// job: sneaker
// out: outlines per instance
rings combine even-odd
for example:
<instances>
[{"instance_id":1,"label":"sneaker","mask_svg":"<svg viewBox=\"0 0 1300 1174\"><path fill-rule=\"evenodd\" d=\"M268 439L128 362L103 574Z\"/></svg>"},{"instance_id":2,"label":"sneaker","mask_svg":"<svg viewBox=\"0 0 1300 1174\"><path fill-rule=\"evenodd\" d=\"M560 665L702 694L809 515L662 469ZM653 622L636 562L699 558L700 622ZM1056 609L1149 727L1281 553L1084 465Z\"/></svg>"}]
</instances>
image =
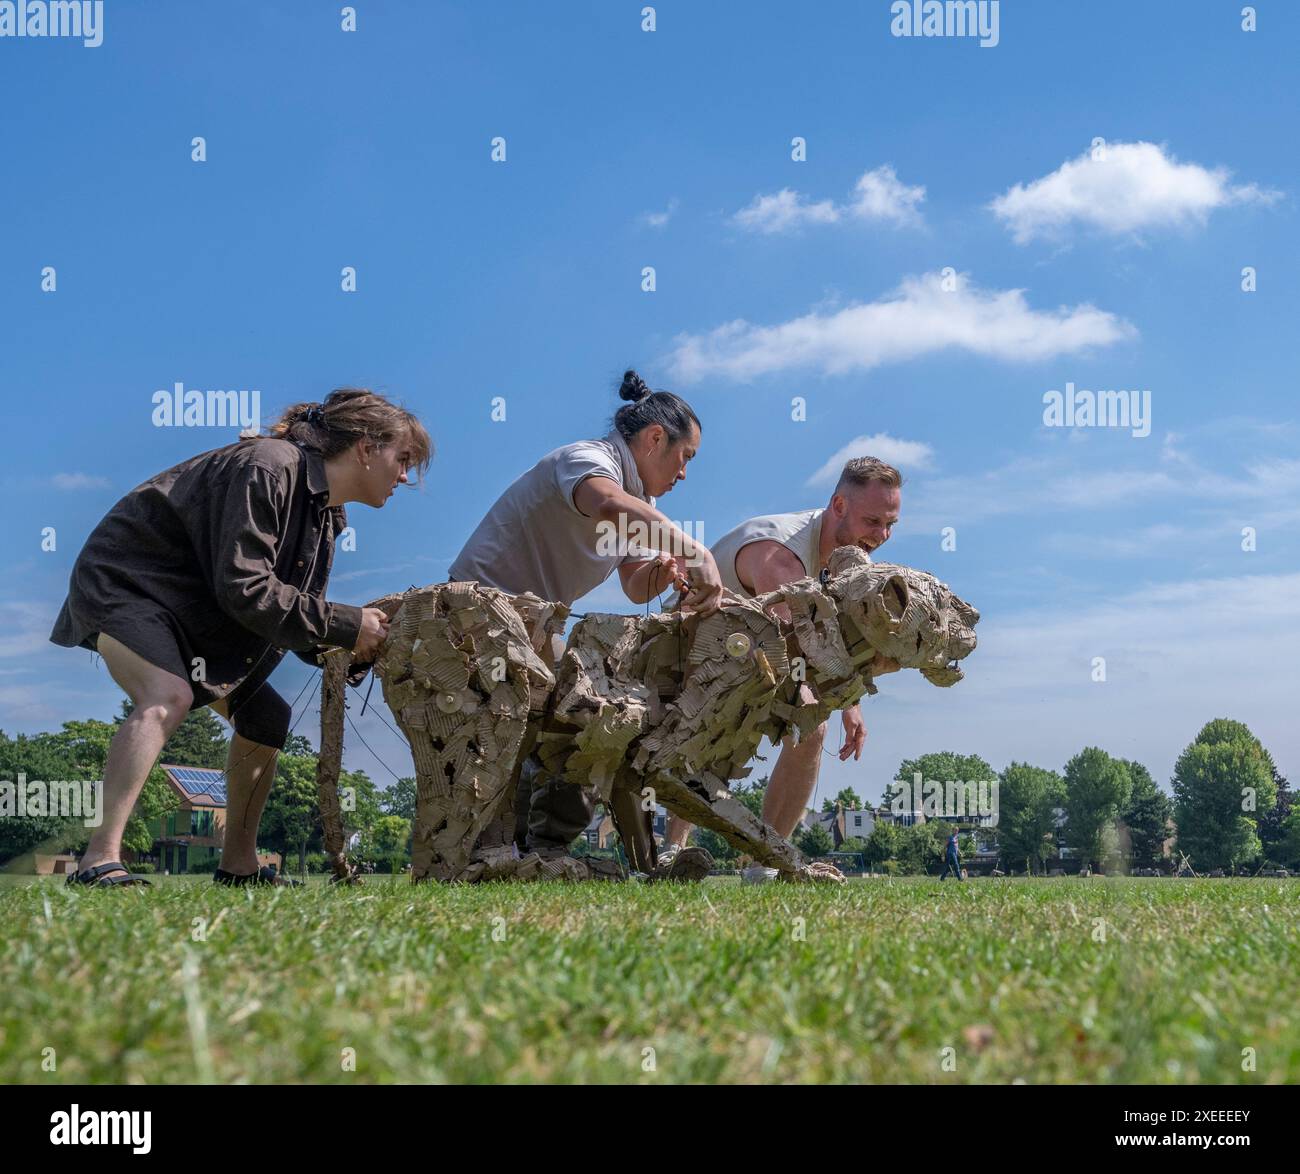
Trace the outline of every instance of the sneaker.
<instances>
[{"instance_id":1,"label":"sneaker","mask_svg":"<svg viewBox=\"0 0 1300 1174\"><path fill-rule=\"evenodd\" d=\"M657 871L662 873L669 870L678 855L682 850L681 846L676 844L667 844L657 855Z\"/></svg>"},{"instance_id":2,"label":"sneaker","mask_svg":"<svg viewBox=\"0 0 1300 1174\"><path fill-rule=\"evenodd\" d=\"M662 880L698 882L706 878L714 867L714 857L703 847L682 847L672 845L657 856L656 878Z\"/></svg>"},{"instance_id":3,"label":"sneaker","mask_svg":"<svg viewBox=\"0 0 1300 1174\"><path fill-rule=\"evenodd\" d=\"M741 884L760 884L774 881L778 875L777 869L755 864L745 869L741 872Z\"/></svg>"}]
</instances>

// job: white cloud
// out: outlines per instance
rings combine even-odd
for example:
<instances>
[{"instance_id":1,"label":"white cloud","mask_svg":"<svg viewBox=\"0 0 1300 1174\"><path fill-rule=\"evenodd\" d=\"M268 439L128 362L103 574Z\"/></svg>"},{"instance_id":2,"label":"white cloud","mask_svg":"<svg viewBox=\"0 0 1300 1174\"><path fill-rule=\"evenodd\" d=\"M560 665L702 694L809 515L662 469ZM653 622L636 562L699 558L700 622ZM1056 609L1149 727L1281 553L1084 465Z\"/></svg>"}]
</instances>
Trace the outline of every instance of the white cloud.
<instances>
[{"instance_id":1,"label":"white cloud","mask_svg":"<svg viewBox=\"0 0 1300 1174\"><path fill-rule=\"evenodd\" d=\"M61 490L100 489L109 487L110 483L106 477L77 472L75 473L57 473L51 479L52 486Z\"/></svg>"},{"instance_id":2,"label":"white cloud","mask_svg":"<svg viewBox=\"0 0 1300 1174\"><path fill-rule=\"evenodd\" d=\"M905 471L912 469L927 469L932 465L933 449L927 443L896 438L882 432L874 435L857 437L833 454L805 483L808 488L834 484L838 479L845 463L849 460L862 456L874 456Z\"/></svg>"},{"instance_id":3,"label":"white cloud","mask_svg":"<svg viewBox=\"0 0 1300 1174\"><path fill-rule=\"evenodd\" d=\"M661 212L648 212L642 214L641 221L644 225L654 228L664 228L679 206L679 200L674 196L669 202L667 208Z\"/></svg>"},{"instance_id":4,"label":"white cloud","mask_svg":"<svg viewBox=\"0 0 1300 1174\"><path fill-rule=\"evenodd\" d=\"M359 580L388 577L390 582L397 577L399 572L407 572L405 579L408 586L416 586L445 580L447 569L455 559L455 555L435 556L420 555L401 563L377 566L331 574L330 582L334 584Z\"/></svg>"},{"instance_id":5,"label":"white cloud","mask_svg":"<svg viewBox=\"0 0 1300 1174\"><path fill-rule=\"evenodd\" d=\"M970 284L963 274L955 279L955 287L945 291L941 274L906 278L898 288L876 302L853 304L837 311L814 312L775 326L756 326L740 318L702 335L679 334L674 352L667 358L675 379L686 384L711 376L745 381L768 373L797 369L813 369L829 375L864 370L948 350L1015 362L1040 361L1137 336L1133 326L1115 315L1087 304L1037 311L1027 304L1023 290L984 290Z\"/></svg>"},{"instance_id":6,"label":"white cloud","mask_svg":"<svg viewBox=\"0 0 1300 1174\"><path fill-rule=\"evenodd\" d=\"M1300 498L1300 459L1256 458L1244 464L1238 472L1224 472L1222 462L1209 469L1180 451L1175 461L1155 449L1150 454L1161 466L1149 468L1103 467L1095 457L1072 453L1019 458L981 473L928 479L909 494L905 517L909 527L922 530L1010 515L1110 508L1162 498L1197 504L1211 510L1199 528L1234 525L1241 508L1251 507L1251 522L1260 526L1279 523L1300 512L1291 504ZM1141 553L1140 545L1116 543L1112 553ZM1168 541L1175 533L1165 529L1157 537ZM1281 514L1271 509L1275 504L1283 507Z\"/></svg>"},{"instance_id":7,"label":"white cloud","mask_svg":"<svg viewBox=\"0 0 1300 1174\"><path fill-rule=\"evenodd\" d=\"M0 601L0 658L26 658L36 653L50 649L49 635L54 623L58 605L25 601Z\"/></svg>"},{"instance_id":8,"label":"white cloud","mask_svg":"<svg viewBox=\"0 0 1300 1174\"><path fill-rule=\"evenodd\" d=\"M1252 184L1231 186L1227 168L1208 169L1193 163L1179 163L1156 143L1108 143L1099 159L1089 150L1049 174L1026 185L1017 184L991 202L989 208L1005 223L1018 243L1054 235L1074 222L1111 234L1123 234L1142 230L1204 224L1212 210L1235 204L1275 202L1281 194Z\"/></svg>"},{"instance_id":9,"label":"white cloud","mask_svg":"<svg viewBox=\"0 0 1300 1174\"><path fill-rule=\"evenodd\" d=\"M59 706L49 703L38 690L28 687L0 686L0 709L5 713L4 724L12 730L16 727L20 732L24 727L41 726L52 727L71 719L72 715L60 710ZM64 702L67 698L60 696L59 701Z\"/></svg>"},{"instance_id":10,"label":"white cloud","mask_svg":"<svg viewBox=\"0 0 1300 1174\"><path fill-rule=\"evenodd\" d=\"M1157 549L1184 545L1199 535L1199 530L1166 523L1159 523L1129 532L1121 530L1110 532L1079 534L1052 530L1045 539L1045 545L1051 549L1074 556L1085 550L1094 557L1150 558Z\"/></svg>"},{"instance_id":11,"label":"white cloud","mask_svg":"<svg viewBox=\"0 0 1300 1174\"><path fill-rule=\"evenodd\" d=\"M810 202L796 192L787 188L773 195L756 196L752 203L735 214L732 219L738 227L766 234L780 233L809 224L835 223L839 218L839 213L832 201Z\"/></svg>"},{"instance_id":12,"label":"white cloud","mask_svg":"<svg viewBox=\"0 0 1300 1174\"><path fill-rule=\"evenodd\" d=\"M892 166L884 165L862 175L856 183L854 201L846 208L849 215L865 220L883 220L902 225L920 224L919 204L925 199L925 186L907 186L900 182Z\"/></svg>"},{"instance_id":13,"label":"white cloud","mask_svg":"<svg viewBox=\"0 0 1300 1174\"><path fill-rule=\"evenodd\" d=\"M814 202L787 187L773 195L761 195L731 218L739 228L770 235L789 231L811 224L832 224L848 219L889 222L898 225L917 225L921 220L918 207L925 197L925 186L908 186L899 181L893 167L886 164L863 174L856 183L852 200L840 206L828 199Z\"/></svg>"}]
</instances>

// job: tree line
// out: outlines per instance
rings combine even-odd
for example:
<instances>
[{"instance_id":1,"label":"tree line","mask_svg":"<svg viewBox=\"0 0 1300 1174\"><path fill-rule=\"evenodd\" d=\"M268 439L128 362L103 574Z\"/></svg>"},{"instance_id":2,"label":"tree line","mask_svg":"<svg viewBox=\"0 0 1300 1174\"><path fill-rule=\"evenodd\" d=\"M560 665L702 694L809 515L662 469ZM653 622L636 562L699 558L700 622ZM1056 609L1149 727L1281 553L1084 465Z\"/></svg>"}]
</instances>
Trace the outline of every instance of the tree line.
<instances>
[{"instance_id":1,"label":"tree line","mask_svg":"<svg viewBox=\"0 0 1300 1174\"><path fill-rule=\"evenodd\" d=\"M313 864L323 869L322 834L316 787L316 753L305 736L291 734L277 761L276 775L259 831L258 849L279 852L287 863L296 862L300 873ZM115 719L66 722L59 731L11 737L0 730L0 779L16 782L20 773L30 780L101 780L111 738L131 711L126 700ZM400 871L409 859L415 794L413 778L388 791L380 790L364 771L342 771L339 781L340 792L350 788L350 811L344 811L345 828L354 841L351 858L372 861L382 870ZM91 832L80 820L44 816L0 817L0 863L31 852L82 852ZM225 769L229 744L223 725L207 708L191 711L164 746L159 762L178 766ZM154 842L148 823L177 808L180 802L158 765L151 771L124 834L123 847L139 856L149 854Z\"/></svg>"},{"instance_id":2,"label":"tree line","mask_svg":"<svg viewBox=\"0 0 1300 1174\"><path fill-rule=\"evenodd\" d=\"M882 794L882 806L889 810L901 788L904 810L911 811L914 775L941 783L997 780L997 824L985 834L995 840L1003 869L1042 874L1063 845L1096 872L1160 867L1168 841L1176 860L1183 853L1198 872L1300 868L1300 809L1294 808L1288 781L1279 773L1272 756L1244 723L1220 717L1207 723L1177 759L1171 784L1172 797L1161 790L1143 763L1114 756L1095 746L1082 749L1059 771L1015 760L998 773L981 756L942 751L904 760ZM910 825L877 820L868 838L846 838L838 850L859 853L872 870L921 874L937 867L952 828L970 821L941 817ZM836 847L826 827L818 825L796 832L795 843L807 855L824 856ZM720 860L735 861L738 854L716 833L700 829L697 840ZM760 816L767 778L752 784L739 783L734 793ZM865 803L851 787L824 801L822 811L864 809ZM964 856L976 845L969 833L959 840Z\"/></svg>"},{"instance_id":3,"label":"tree line","mask_svg":"<svg viewBox=\"0 0 1300 1174\"><path fill-rule=\"evenodd\" d=\"M1271 755L1243 722L1221 718L1208 722L1178 758L1171 783L1172 798L1159 789L1145 765L1088 746L1058 771L1014 760L998 773L980 756L941 751L902 761L881 802L888 809L899 787L911 788L914 775L937 782L998 780L998 821L993 830L1004 869L1040 873L1057 853L1059 839L1096 871L1119 871L1159 865L1167 839L1200 871L1300 867L1300 812ZM297 862L299 872L324 865L316 782L316 754L307 738L293 734L277 760L276 774L259 835L259 845ZM114 721L67 721L58 732L10 737L0 730L0 780L101 780L110 740L131 709L126 701ZM381 869L399 871L408 860L415 809L415 779L405 777L383 791L362 771L343 771L338 785L351 790L352 810L343 812L353 859L374 861ZM867 839L846 839L840 850L860 853L870 868L888 872L923 873L936 866L954 821L939 818L909 826L877 821ZM0 817L0 863L35 850L80 852L90 833L77 819ZM165 745L160 761L173 765L224 769L229 744L222 724L208 709L192 711ZM153 847L148 822L179 805L160 768L153 768L124 836L124 847L143 855ZM823 856L835 848L830 834L820 825L796 832L795 845L810 856ZM692 835L721 862L736 862L739 854L715 832L701 828ZM767 778L737 783L732 792L760 818ZM863 808L864 802L851 787L823 803L823 810ZM967 855L975 842L966 834L960 846Z\"/></svg>"}]
</instances>

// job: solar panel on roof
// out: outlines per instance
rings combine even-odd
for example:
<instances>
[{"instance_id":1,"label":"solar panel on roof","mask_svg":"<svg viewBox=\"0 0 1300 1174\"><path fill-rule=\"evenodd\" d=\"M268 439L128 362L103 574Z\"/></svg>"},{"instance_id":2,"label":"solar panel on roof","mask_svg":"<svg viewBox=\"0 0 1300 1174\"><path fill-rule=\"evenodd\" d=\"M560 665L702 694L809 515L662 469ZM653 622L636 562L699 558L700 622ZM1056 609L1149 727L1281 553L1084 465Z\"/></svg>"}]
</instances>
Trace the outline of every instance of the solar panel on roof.
<instances>
[{"instance_id":1,"label":"solar panel on roof","mask_svg":"<svg viewBox=\"0 0 1300 1174\"><path fill-rule=\"evenodd\" d=\"M226 779L223 771L211 768L169 767L170 772L189 794L195 797L206 797L216 804L224 805L227 800Z\"/></svg>"},{"instance_id":2,"label":"solar panel on roof","mask_svg":"<svg viewBox=\"0 0 1300 1174\"><path fill-rule=\"evenodd\" d=\"M177 774L188 781L199 783L210 782L221 777L222 772L209 768L182 768Z\"/></svg>"}]
</instances>

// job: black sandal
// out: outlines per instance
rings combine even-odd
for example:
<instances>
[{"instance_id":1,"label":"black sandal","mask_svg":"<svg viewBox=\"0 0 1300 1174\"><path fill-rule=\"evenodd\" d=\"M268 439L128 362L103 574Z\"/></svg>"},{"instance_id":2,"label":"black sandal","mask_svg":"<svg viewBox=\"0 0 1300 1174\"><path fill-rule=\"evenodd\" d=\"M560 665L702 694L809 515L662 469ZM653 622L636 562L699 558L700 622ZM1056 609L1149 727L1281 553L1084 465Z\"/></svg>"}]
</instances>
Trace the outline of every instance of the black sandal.
<instances>
[{"instance_id":1,"label":"black sandal","mask_svg":"<svg viewBox=\"0 0 1300 1174\"><path fill-rule=\"evenodd\" d=\"M301 882L280 876L266 865L253 874L244 875L234 874L218 867L213 873L213 882L227 886L266 885L285 887L301 887Z\"/></svg>"},{"instance_id":2,"label":"black sandal","mask_svg":"<svg viewBox=\"0 0 1300 1174\"><path fill-rule=\"evenodd\" d=\"M68 874L66 885L83 885L95 887L110 887L140 885L148 886L152 883L142 875L129 873L120 861L109 861L93 867L89 869ZM104 874L119 871L126 874L110 876Z\"/></svg>"}]
</instances>

